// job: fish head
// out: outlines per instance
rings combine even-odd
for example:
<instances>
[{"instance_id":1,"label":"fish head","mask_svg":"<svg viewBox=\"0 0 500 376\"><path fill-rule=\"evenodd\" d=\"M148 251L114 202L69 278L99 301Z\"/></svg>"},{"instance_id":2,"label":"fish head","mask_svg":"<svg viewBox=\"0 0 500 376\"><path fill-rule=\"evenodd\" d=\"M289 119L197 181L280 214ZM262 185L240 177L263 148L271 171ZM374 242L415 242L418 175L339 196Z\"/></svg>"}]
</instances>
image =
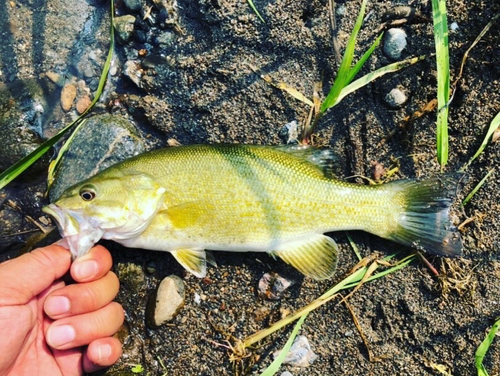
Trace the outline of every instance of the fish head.
<instances>
[{"instance_id":1,"label":"fish head","mask_svg":"<svg viewBox=\"0 0 500 376\"><path fill-rule=\"evenodd\" d=\"M61 245L66 246L75 258L85 255L100 238L114 240L129 239L140 235L149 225L163 203L165 194L165 188L161 186L149 175L142 173L124 173L117 170L110 173L99 174L67 189L57 201L43 208L44 212L52 216L56 222L63 240Z\"/></svg>"}]
</instances>

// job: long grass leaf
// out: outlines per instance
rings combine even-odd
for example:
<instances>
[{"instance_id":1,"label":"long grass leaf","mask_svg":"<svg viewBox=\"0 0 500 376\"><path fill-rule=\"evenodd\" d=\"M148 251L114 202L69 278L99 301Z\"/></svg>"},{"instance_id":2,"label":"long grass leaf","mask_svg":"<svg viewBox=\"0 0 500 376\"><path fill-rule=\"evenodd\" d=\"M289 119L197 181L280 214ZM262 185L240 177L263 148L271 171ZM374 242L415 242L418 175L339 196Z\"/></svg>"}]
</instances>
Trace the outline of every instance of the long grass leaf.
<instances>
[{"instance_id":1,"label":"long grass leaf","mask_svg":"<svg viewBox=\"0 0 500 376\"><path fill-rule=\"evenodd\" d=\"M442 168L447 164L448 156L448 110L450 87L449 62L448 37L448 31L446 11L446 0L432 0L435 45L436 51L438 92L437 131L437 152L438 160Z\"/></svg>"},{"instance_id":2,"label":"long grass leaf","mask_svg":"<svg viewBox=\"0 0 500 376\"><path fill-rule=\"evenodd\" d=\"M485 149L493 134L500 126L500 111L494 118L490 124L486 135L481 145L477 151L464 167L463 169L467 168L484 150Z\"/></svg>"},{"instance_id":3,"label":"long grass leaf","mask_svg":"<svg viewBox=\"0 0 500 376\"><path fill-rule=\"evenodd\" d=\"M320 109L321 113L323 113L334 105L343 88L348 84L349 72L351 68L351 64L353 59L355 46L357 35L361 27L363 21L367 0L363 0L359 14L354 27L352 31L344 53L344 55L338 71L337 76L329 93L323 102Z\"/></svg>"},{"instance_id":4,"label":"long grass leaf","mask_svg":"<svg viewBox=\"0 0 500 376\"><path fill-rule=\"evenodd\" d=\"M491 169L485 176L476 186L467 197L463 200L462 205L464 205L465 206L472 198L478 190L479 190L489 177L494 171L494 169Z\"/></svg>"},{"instance_id":5,"label":"long grass leaf","mask_svg":"<svg viewBox=\"0 0 500 376\"><path fill-rule=\"evenodd\" d=\"M114 28L113 24L114 8L114 0L110 2L111 23L110 21L110 45L107 58L99 82L95 97L88 108L74 121L60 131L54 136L40 145L32 152L0 174L0 189L4 187L8 184L33 164L64 136L77 124L81 121L84 116L87 115L99 99L107 80L107 76L111 62L114 46Z\"/></svg>"},{"instance_id":6,"label":"long grass leaf","mask_svg":"<svg viewBox=\"0 0 500 376\"><path fill-rule=\"evenodd\" d=\"M495 322L483 341L480 345L476 351L475 356L475 363L477 370L479 376L489 376L483 364L483 360L486 354L494 339L495 335L500 328L500 319Z\"/></svg>"},{"instance_id":7,"label":"long grass leaf","mask_svg":"<svg viewBox=\"0 0 500 376\"><path fill-rule=\"evenodd\" d=\"M361 58L349 72L349 73L348 77L346 81L346 85L350 83L354 78L359 71L363 66L371 55L375 49L380 43L383 36L383 32L377 38L369 49Z\"/></svg>"},{"instance_id":8,"label":"long grass leaf","mask_svg":"<svg viewBox=\"0 0 500 376\"><path fill-rule=\"evenodd\" d=\"M294 340L298 333L303 323L307 316L305 313L299 320L296 324L290 336L285 345L281 351L278 357L268 366L260 376L273 376L277 372L279 368L282 364L286 357L292 345Z\"/></svg>"},{"instance_id":9,"label":"long grass leaf","mask_svg":"<svg viewBox=\"0 0 500 376\"><path fill-rule=\"evenodd\" d=\"M394 72L400 70L416 63L426 58L426 54L418 57L412 58L390 64L367 74L348 85L343 89L333 105L337 104L346 96L350 94L373 81L378 78L388 73Z\"/></svg>"}]
</instances>

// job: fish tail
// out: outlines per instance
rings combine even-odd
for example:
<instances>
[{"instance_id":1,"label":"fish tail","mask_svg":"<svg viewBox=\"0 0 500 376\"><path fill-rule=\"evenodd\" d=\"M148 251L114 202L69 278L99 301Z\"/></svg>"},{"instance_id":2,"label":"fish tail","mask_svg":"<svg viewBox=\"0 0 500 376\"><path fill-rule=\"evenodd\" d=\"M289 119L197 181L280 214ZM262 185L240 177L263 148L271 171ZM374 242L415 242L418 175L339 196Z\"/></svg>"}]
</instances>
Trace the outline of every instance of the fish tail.
<instances>
[{"instance_id":1,"label":"fish tail","mask_svg":"<svg viewBox=\"0 0 500 376\"><path fill-rule=\"evenodd\" d=\"M428 179L421 181L405 181L389 183L387 187L398 192L396 196L403 209L397 217L397 224L388 237L396 242L435 254L448 257L459 257L462 253L462 242L459 232L451 223L449 213L453 199L456 195L457 184L463 174L458 173Z\"/></svg>"}]
</instances>

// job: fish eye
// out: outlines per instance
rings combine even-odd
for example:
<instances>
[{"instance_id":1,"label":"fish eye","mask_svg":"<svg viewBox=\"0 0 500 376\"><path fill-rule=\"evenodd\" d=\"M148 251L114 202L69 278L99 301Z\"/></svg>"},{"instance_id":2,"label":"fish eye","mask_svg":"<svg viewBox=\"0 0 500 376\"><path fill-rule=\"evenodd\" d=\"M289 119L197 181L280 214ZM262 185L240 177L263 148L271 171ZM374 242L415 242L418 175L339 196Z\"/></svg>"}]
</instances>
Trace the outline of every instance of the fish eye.
<instances>
[{"instance_id":1,"label":"fish eye","mask_svg":"<svg viewBox=\"0 0 500 376\"><path fill-rule=\"evenodd\" d=\"M81 189L79 193L81 198L85 201L90 201L94 199L96 195L96 194L95 190L89 187L85 187Z\"/></svg>"}]
</instances>

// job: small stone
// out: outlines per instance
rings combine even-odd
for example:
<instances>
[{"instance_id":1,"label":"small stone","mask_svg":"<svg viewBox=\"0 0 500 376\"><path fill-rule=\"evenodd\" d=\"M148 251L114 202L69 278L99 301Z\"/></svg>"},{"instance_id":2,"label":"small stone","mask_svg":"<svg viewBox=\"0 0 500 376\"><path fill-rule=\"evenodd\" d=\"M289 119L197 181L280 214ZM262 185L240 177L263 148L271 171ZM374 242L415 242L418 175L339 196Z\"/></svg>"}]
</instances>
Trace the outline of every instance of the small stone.
<instances>
[{"instance_id":1,"label":"small stone","mask_svg":"<svg viewBox=\"0 0 500 376\"><path fill-rule=\"evenodd\" d=\"M76 109L79 114L81 114L86 111L89 107L91 103L91 100L89 95L83 95L83 96L79 98L76 104Z\"/></svg>"},{"instance_id":2,"label":"small stone","mask_svg":"<svg viewBox=\"0 0 500 376\"><path fill-rule=\"evenodd\" d=\"M142 84L141 80L143 75L143 71L140 68L139 64L135 61L130 61L130 60L125 63L123 73L133 82L138 86L136 87L142 88Z\"/></svg>"},{"instance_id":3,"label":"small stone","mask_svg":"<svg viewBox=\"0 0 500 376\"><path fill-rule=\"evenodd\" d=\"M453 31L457 30L459 27L457 23L456 22L452 22L450 25L450 30Z\"/></svg>"},{"instance_id":4,"label":"small stone","mask_svg":"<svg viewBox=\"0 0 500 376\"><path fill-rule=\"evenodd\" d=\"M133 263L118 263L115 268L117 274L120 280L121 284L125 285L135 291L138 291L145 280L145 276L141 266Z\"/></svg>"},{"instance_id":5,"label":"small stone","mask_svg":"<svg viewBox=\"0 0 500 376\"><path fill-rule=\"evenodd\" d=\"M300 142L298 141L299 135L300 127L297 121L293 121L288 123L283 126L279 132L279 136L288 144L297 144Z\"/></svg>"},{"instance_id":6,"label":"small stone","mask_svg":"<svg viewBox=\"0 0 500 376\"><path fill-rule=\"evenodd\" d=\"M404 91L398 88L393 88L384 98L385 103L390 107L394 109L400 108L401 106L405 104L408 99L406 93L405 95Z\"/></svg>"},{"instance_id":7,"label":"small stone","mask_svg":"<svg viewBox=\"0 0 500 376\"><path fill-rule=\"evenodd\" d=\"M64 83L64 79L63 76L55 72L53 72L49 71L45 73L45 76L48 78L59 87L63 87Z\"/></svg>"},{"instance_id":8,"label":"small stone","mask_svg":"<svg viewBox=\"0 0 500 376\"><path fill-rule=\"evenodd\" d=\"M306 337L302 335L297 336L293 344L285 358L283 364L289 364L294 367L307 367L311 364L317 359L317 355L313 352L309 343ZM278 357L281 351L281 350L273 354L274 358Z\"/></svg>"},{"instance_id":9,"label":"small stone","mask_svg":"<svg viewBox=\"0 0 500 376\"><path fill-rule=\"evenodd\" d=\"M185 301L185 291L184 282L178 277L174 275L171 275L162 280L158 288L156 295L153 322L154 326L159 326L173 319L178 313L183 306Z\"/></svg>"},{"instance_id":10,"label":"small stone","mask_svg":"<svg viewBox=\"0 0 500 376\"><path fill-rule=\"evenodd\" d=\"M415 15L415 9L409 6L397 6L390 9L384 14L383 18L384 20L391 19L403 19L401 18L410 19Z\"/></svg>"},{"instance_id":11,"label":"small stone","mask_svg":"<svg viewBox=\"0 0 500 376\"><path fill-rule=\"evenodd\" d=\"M125 16L115 17L114 22L115 29L117 33L118 40L123 44L127 43L131 39L134 29L135 17L131 15L123 15Z\"/></svg>"},{"instance_id":12,"label":"small stone","mask_svg":"<svg viewBox=\"0 0 500 376\"><path fill-rule=\"evenodd\" d=\"M382 176L384 176L386 172L384 167L383 164L380 163L376 161L371 161L371 164L372 176L375 181L379 181L380 180Z\"/></svg>"},{"instance_id":13,"label":"small stone","mask_svg":"<svg viewBox=\"0 0 500 376\"><path fill-rule=\"evenodd\" d=\"M259 281L258 284L258 295L263 298L266 298L270 300L278 300L282 298L286 289L292 285L292 282L288 280L276 273L272 272L270 273L265 273Z\"/></svg>"},{"instance_id":14,"label":"small stone","mask_svg":"<svg viewBox=\"0 0 500 376\"><path fill-rule=\"evenodd\" d=\"M387 31L384 37L384 45L383 49L386 56L393 60L397 60L400 59L401 55L407 44L406 39L406 34L404 30L399 28L392 28Z\"/></svg>"},{"instance_id":15,"label":"small stone","mask_svg":"<svg viewBox=\"0 0 500 376\"><path fill-rule=\"evenodd\" d=\"M293 374L291 372L287 371L283 372L280 376L293 376Z\"/></svg>"},{"instance_id":16,"label":"small stone","mask_svg":"<svg viewBox=\"0 0 500 376\"><path fill-rule=\"evenodd\" d=\"M142 9L140 0L123 0L124 5L127 10L134 13L137 13Z\"/></svg>"},{"instance_id":17,"label":"small stone","mask_svg":"<svg viewBox=\"0 0 500 376\"><path fill-rule=\"evenodd\" d=\"M146 49L142 49L138 50L138 55L139 57L143 57L147 56L148 52Z\"/></svg>"},{"instance_id":18,"label":"small stone","mask_svg":"<svg viewBox=\"0 0 500 376\"><path fill-rule=\"evenodd\" d=\"M61 106L64 111L67 112L71 109L77 93L77 88L75 84L73 83L67 83L63 88L61 92Z\"/></svg>"}]
</instances>

